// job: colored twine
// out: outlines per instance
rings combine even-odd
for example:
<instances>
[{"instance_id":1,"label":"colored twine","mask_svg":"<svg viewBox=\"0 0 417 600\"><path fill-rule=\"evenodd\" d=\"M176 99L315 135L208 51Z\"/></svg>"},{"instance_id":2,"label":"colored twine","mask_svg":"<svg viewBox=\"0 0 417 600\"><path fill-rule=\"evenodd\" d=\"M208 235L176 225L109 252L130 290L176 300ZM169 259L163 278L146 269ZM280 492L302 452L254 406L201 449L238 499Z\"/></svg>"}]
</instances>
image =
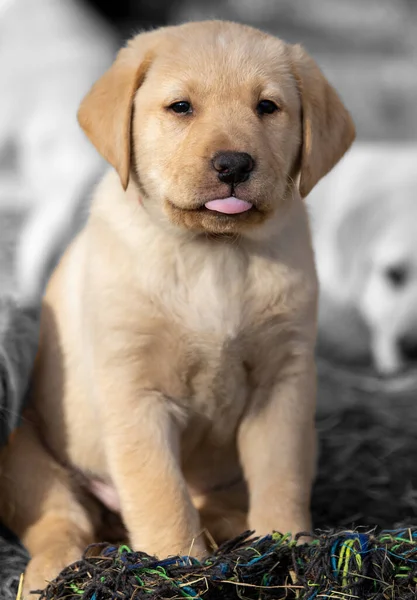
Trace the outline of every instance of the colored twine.
<instances>
[{"instance_id":1,"label":"colored twine","mask_svg":"<svg viewBox=\"0 0 417 600\"><path fill-rule=\"evenodd\" d=\"M260 538L251 537L252 533L248 532L223 545L212 555L202 562L188 556L172 557L160 560L141 552L133 552L125 545L120 547L98 544L88 547L82 559L65 569L41 594L41 600L138 600L167 599L242 600L295 599L299 600L330 599L410 600L417 598L417 528L377 532L340 531L315 533L309 543L299 545L289 536L276 533Z\"/></svg>"}]
</instances>

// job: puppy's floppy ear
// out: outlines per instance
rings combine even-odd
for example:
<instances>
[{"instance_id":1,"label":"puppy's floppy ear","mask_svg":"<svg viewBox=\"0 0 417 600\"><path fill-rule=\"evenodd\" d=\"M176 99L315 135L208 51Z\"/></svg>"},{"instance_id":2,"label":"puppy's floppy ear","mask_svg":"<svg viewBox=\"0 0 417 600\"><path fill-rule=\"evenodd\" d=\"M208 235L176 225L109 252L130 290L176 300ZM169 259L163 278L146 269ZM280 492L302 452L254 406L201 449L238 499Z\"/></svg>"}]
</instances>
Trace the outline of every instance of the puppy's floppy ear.
<instances>
[{"instance_id":1,"label":"puppy's floppy ear","mask_svg":"<svg viewBox=\"0 0 417 600\"><path fill-rule=\"evenodd\" d=\"M355 137L355 128L351 117L335 90L329 83L315 62L300 45L291 46L291 54L292 70L300 92L302 111L302 124L303 134L300 161L299 189L301 197L306 197L318 181L332 169L351 145Z\"/></svg>"},{"instance_id":2,"label":"puppy's floppy ear","mask_svg":"<svg viewBox=\"0 0 417 600\"><path fill-rule=\"evenodd\" d=\"M151 54L147 40L151 34L145 33L135 38L125 47L120 50L113 64L93 86L84 98L78 111L78 120L85 133L99 152L117 171L124 189L126 189L129 181L131 150L131 126L134 96L145 76L151 62ZM145 38L142 44L140 38Z\"/></svg>"}]
</instances>

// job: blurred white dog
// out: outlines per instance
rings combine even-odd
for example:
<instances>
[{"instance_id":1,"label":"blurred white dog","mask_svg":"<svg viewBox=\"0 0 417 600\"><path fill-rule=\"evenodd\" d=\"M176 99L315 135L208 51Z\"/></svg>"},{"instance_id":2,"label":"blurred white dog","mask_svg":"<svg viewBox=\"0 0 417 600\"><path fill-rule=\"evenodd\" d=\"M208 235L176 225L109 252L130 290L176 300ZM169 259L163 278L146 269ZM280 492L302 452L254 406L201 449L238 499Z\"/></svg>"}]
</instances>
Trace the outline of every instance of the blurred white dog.
<instances>
[{"instance_id":1,"label":"blurred white dog","mask_svg":"<svg viewBox=\"0 0 417 600\"><path fill-rule=\"evenodd\" d=\"M321 291L319 327L321 340L346 358L351 359L366 354L368 345L375 366L380 373L386 375L394 374L411 365L417 366L417 144L366 144L357 142L330 174L323 179L308 198Z\"/></svg>"},{"instance_id":2,"label":"blurred white dog","mask_svg":"<svg viewBox=\"0 0 417 600\"><path fill-rule=\"evenodd\" d=\"M28 216L17 248L16 267L17 291L23 304L34 304L38 302L51 267L50 263L64 248L76 229L73 219L80 216L80 205L89 195L90 188L101 175L104 163L89 143L79 127L76 118L79 102L95 79L110 65L114 57L116 45L113 32L80 0L0 0L0 64L1 82L0 105L0 152L13 147L17 160L18 177L14 187L0 184L0 207L18 203L28 210Z\"/></svg>"}]
</instances>

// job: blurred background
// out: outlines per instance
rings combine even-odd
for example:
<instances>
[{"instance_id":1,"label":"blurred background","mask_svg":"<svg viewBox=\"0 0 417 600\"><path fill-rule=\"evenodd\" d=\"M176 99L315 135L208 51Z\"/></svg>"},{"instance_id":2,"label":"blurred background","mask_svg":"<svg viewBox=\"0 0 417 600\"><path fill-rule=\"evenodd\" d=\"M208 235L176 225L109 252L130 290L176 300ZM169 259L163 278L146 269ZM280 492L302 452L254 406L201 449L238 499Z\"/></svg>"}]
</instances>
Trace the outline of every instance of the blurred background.
<instances>
[{"instance_id":1,"label":"blurred background","mask_svg":"<svg viewBox=\"0 0 417 600\"><path fill-rule=\"evenodd\" d=\"M79 102L94 80L111 64L118 47L133 34L147 28L198 19L225 18L257 26L292 43L302 43L319 64L355 118L358 135L353 154L336 173L332 184L321 186L309 202L320 278L328 257L348 253L359 245L358 221L369 222L373 213L385 213L392 222L392 211L382 208L406 195L409 202L400 202L402 215L408 214L407 247L396 264L385 263L376 276L366 264L376 260L375 256L356 258L363 272L359 282L351 284L344 298L338 297L343 277L347 279L350 273L323 274L323 297L321 303L320 349L331 358L359 368L368 367L384 375L395 375L417 362L417 248L409 208L417 181L417 4L416 0L181 0L119 0L115 2L91 0L0 0L0 291L15 290L26 304L37 303L49 271L84 219L92 187L106 167L79 130L75 116ZM400 311L408 313L382 341L375 341L383 322L393 321L401 295L406 296ZM407 166L401 176L394 162L399 153L406 157ZM331 232L326 217L336 207L340 214ZM381 302L377 319L372 317L372 301ZM403 343L404 329L415 333ZM361 228L362 241L372 234ZM362 212L356 208L367 203L370 209ZM376 282L370 292L367 285L371 279ZM381 159L375 148L385 148ZM379 226L379 237L383 236L384 223ZM399 191L407 179L407 192ZM339 244L342 235L349 243ZM322 249L317 240L326 242ZM346 193L332 193L336 188Z\"/></svg>"}]
</instances>

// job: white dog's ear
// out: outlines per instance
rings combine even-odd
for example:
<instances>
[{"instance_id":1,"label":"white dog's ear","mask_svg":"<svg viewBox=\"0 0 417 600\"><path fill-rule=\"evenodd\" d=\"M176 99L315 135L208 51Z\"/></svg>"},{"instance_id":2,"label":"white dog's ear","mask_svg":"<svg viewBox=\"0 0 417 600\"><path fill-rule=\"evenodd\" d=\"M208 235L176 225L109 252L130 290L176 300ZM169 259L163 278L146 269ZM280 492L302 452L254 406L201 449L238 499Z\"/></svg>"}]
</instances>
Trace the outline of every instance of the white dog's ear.
<instances>
[{"instance_id":1,"label":"white dog's ear","mask_svg":"<svg viewBox=\"0 0 417 600\"><path fill-rule=\"evenodd\" d=\"M92 87L82 101L78 113L78 121L87 136L99 152L117 171L124 189L126 189L129 181L131 153L131 128L134 96L141 84L152 61L152 55L150 41L155 34L152 32L138 35L120 50L113 64Z\"/></svg>"},{"instance_id":2,"label":"white dog's ear","mask_svg":"<svg viewBox=\"0 0 417 600\"><path fill-rule=\"evenodd\" d=\"M331 170L351 145L355 137L355 128L351 117L335 90L329 83L315 62L300 45L291 46L291 53L292 71L297 83L301 99L302 113L302 145L300 159L299 190L301 197L305 198L319 180Z\"/></svg>"}]
</instances>

